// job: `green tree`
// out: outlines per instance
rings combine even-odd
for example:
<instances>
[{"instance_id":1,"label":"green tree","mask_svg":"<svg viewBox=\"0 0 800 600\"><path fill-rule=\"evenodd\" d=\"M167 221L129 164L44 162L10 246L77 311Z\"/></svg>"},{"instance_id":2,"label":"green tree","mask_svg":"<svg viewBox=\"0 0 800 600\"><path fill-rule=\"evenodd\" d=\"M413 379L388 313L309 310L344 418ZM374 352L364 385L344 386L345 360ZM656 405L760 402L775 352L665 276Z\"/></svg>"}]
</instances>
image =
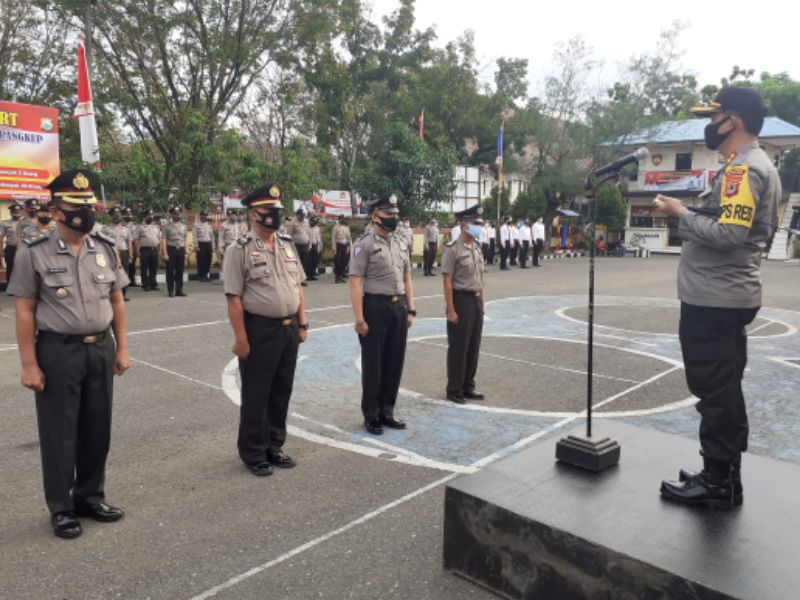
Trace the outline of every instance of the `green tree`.
<instances>
[{"instance_id":1,"label":"green tree","mask_svg":"<svg viewBox=\"0 0 800 600\"><path fill-rule=\"evenodd\" d=\"M596 212L595 219L598 224L604 225L609 229L620 229L624 227L627 213L627 205L619 189L615 186L605 186L597 193L596 202Z\"/></svg>"},{"instance_id":2,"label":"green tree","mask_svg":"<svg viewBox=\"0 0 800 600\"><path fill-rule=\"evenodd\" d=\"M547 200L543 192L538 186L529 184L527 188L519 194L511 207L511 216L516 219L523 218L535 219L545 214L547 207Z\"/></svg>"}]
</instances>

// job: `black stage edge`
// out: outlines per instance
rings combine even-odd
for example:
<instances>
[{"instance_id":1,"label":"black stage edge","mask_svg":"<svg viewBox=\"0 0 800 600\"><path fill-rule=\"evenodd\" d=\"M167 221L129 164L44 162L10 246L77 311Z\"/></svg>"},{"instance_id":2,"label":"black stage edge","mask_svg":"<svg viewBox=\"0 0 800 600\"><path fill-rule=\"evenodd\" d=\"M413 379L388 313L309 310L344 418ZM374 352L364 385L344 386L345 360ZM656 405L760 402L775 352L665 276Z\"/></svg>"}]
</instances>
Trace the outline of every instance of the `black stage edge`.
<instances>
[{"instance_id":1,"label":"black stage edge","mask_svg":"<svg viewBox=\"0 0 800 600\"><path fill-rule=\"evenodd\" d=\"M596 473L556 462L552 444L547 442L524 450L450 483L445 494L444 567L505 597L515 599L738 599L785 600L800 598L800 465L747 454L743 460L744 505L731 513L689 508L662 500L659 495L660 479L677 477L680 466L699 468L698 442L603 419L603 431L625 447L625 460L609 470ZM582 427L570 433L579 437L583 432Z\"/></svg>"}]
</instances>

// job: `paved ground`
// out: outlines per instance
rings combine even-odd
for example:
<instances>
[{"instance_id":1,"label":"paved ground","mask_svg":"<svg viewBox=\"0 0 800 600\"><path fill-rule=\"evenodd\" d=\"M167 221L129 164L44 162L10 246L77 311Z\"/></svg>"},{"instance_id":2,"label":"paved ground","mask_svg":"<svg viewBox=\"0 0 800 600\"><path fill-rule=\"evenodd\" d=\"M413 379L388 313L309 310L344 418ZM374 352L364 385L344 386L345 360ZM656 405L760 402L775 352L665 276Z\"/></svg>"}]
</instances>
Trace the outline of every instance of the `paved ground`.
<instances>
[{"instance_id":1,"label":"paved ground","mask_svg":"<svg viewBox=\"0 0 800 600\"><path fill-rule=\"evenodd\" d=\"M360 428L358 348L344 285L334 285L330 275L306 289L313 332L302 350L287 450L300 461L298 468L260 480L243 470L235 454L237 377L229 349L231 341L220 284L189 283L185 299L132 290L129 307L133 368L117 384L112 445L107 486L110 501L127 509L126 519L114 525L86 523L84 536L73 542L52 537L41 493L39 458L32 394L18 385L18 361L14 346L13 307L7 297L0 298L0 386L3 416L0 443L0 598L274 598L279 599L392 597L422 599L490 598L494 596L440 569L443 483L528 444L552 444L562 427L580 423L585 396L585 293L588 259L546 261L544 268L488 274L489 309L478 381L488 401L457 407L444 401L445 339L440 279L414 275L420 318L413 327L398 414L409 421L409 430L372 439ZM676 336L675 257L653 257L647 260L605 258L598 260L598 323L594 391L599 415L692 438L698 422L684 382ZM800 382L800 270L796 265L768 263L764 266L765 308L751 328L751 359L746 378L754 452L800 462L798 386ZM654 473L653 494L659 479L671 473Z\"/></svg>"}]
</instances>

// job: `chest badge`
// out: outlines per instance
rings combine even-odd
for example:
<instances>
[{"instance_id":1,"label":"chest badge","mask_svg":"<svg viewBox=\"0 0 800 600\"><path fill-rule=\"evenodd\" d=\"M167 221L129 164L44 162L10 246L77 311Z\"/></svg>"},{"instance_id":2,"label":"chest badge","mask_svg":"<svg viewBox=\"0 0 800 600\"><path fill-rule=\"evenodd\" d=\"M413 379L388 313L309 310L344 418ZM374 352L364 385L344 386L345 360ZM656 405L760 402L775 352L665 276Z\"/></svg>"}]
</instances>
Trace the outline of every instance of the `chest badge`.
<instances>
[{"instance_id":1,"label":"chest badge","mask_svg":"<svg viewBox=\"0 0 800 600\"><path fill-rule=\"evenodd\" d=\"M96 264L101 267L106 267L107 265L107 261L105 255L101 254L97 254L96 257Z\"/></svg>"},{"instance_id":2,"label":"chest badge","mask_svg":"<svg viewBox=\"0 0 800 600\"><path fill-rule=\"evenodd\" d=\"M62 288L58 288L56 292L55 291L55 296L59 299L65 299L68 295L66 289Z\"/></svg>"}]
</instances>

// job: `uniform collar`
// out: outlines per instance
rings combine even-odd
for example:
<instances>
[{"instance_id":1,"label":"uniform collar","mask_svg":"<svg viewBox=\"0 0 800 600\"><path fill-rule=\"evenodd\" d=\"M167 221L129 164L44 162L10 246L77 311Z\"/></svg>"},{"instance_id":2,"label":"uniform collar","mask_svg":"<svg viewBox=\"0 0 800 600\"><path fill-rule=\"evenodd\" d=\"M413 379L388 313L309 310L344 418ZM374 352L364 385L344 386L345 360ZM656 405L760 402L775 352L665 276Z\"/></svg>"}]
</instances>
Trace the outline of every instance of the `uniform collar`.
<instances>
[{"instance_id":1,"label":"uniform collar","mask_svg":"<svg viewBox=\"0 0 800 600\"><path fill-rule=\"evenodd\" d=\"M86 235L86 243L87 251L90 252L96 252L96 246L94 241L90 235Z\"/></svg>"}]
</instances>

